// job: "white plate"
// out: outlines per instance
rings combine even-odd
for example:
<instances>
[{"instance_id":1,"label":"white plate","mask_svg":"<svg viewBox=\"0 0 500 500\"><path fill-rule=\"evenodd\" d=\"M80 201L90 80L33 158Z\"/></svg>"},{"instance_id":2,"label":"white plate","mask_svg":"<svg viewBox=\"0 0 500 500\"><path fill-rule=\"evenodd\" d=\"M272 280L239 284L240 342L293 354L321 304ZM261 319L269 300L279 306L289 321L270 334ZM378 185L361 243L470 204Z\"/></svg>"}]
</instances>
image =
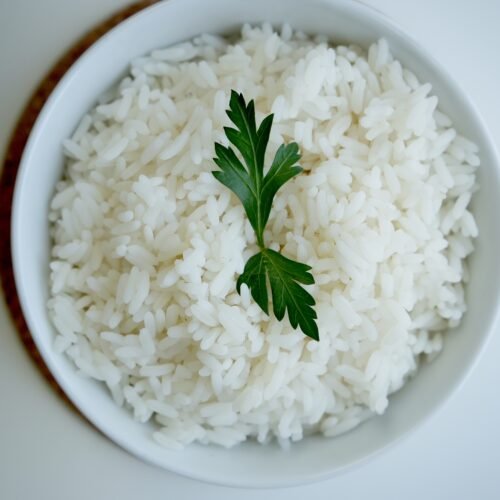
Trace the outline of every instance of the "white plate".
<instances>
[{"instance_id":1,"label":"white plate","mask_svg":"<svg viewBox=\"0 0 500 500\"><path fill-rule=\"evenodd\" d=\"M500 243L496 214L500 213L498 160L491 140L475 110L455 83L431 57L389 21L376 12L352 1L336 0L171 0L153 6L129 19L106 35L85 53L64 77L46 104L33 130L21 163L14 199L12 233L14 269L22 306L33 337L45 361L58 382L82 413L111 439L144 460L187 476L220 484L253 487L290 485L324 478L373 456L411 430L434 412L460 384L476 360L490 332L498 310L500 270L496 264ZM53 350L54 332L47 315L49 243L47 218L49 201L62 170L63 161L61 143L73 130L81 117L94 103L97 97L123 75L131 59L155 48L166 46L204 32L229 32L245 22L262 22L280 24L285 21L307 32L328 34L336 41L347 41L366 46L383 35L388 40L393 54L425 81L430 81L440 99L440 107L451 116L460 131L479 145L482 165L479 177L481 190L474 207L480 231L477 249L471 261L471 282L468 288L469 311L461 327L447 338L444 351L437 361L425 367L399 393L393 396L387 413L382 417L373 419L349 434L333 439L310 437L293 446L291 452L284 452L276 446L263 447L250 442L231 450L195 445L181 453L164 450L151 440L151 426L135 423L128 412L117 407L101 385L78 376L72 364Z\"/></svg>"}]
</instances>

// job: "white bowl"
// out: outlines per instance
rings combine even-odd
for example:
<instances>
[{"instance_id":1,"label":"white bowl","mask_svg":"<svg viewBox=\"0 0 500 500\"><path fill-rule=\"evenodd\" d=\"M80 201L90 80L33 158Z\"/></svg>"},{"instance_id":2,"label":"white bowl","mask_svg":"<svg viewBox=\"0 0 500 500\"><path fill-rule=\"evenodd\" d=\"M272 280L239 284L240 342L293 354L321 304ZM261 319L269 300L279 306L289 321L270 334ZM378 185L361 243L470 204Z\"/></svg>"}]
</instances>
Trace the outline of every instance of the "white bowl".
<instances>
[{"instance_id":1,"label":"white bowl","mask_svg":"<svg viewBox=\"0 0 500 500\"><path fill-rule=\"evenodd\" d=\"M499 166L497 154L481 120L467 98L454 81L428 54L383 16L359 3L347 0L172 0L154 5L124 22L101 39L82 56L61 81L46 104L35 125L23 156L15 191L12 226L13 258L16 281L24 313L35 341L46 363L64 391L85 416L106 435L127 450L148 462L196 479L228 485L252 487L269 487L289 485L322 479L373 456L406 434L434 412L458 387L477 359L493 326L498 309L500 270L496 260L500 254L500 240L497 221L500 211ZM94 104L96 97L116 82L134 57L205 32L231 32L243 23L263 21L279 24L286 22L307 32L328 34L335 41L354 42L365 47L383 35L388 41L393 54L423 80L431 82L443 110L450 115L460 132L475 141L480 147L481 166L479 176L481 189L474 201L474 210L480 230L476 251L470 261L471 279L467 289L468 311L461 327L447 336L444 350L437 360L425 367L398 393L392 396L388 410L384 416L372 419L348 434L332 439L309 437L296 444L287 452L274 445L262 446L249 442L231 450L216 447L194 445L182 452L173 452L160 448L151 438L151 426L134 422L128 412L116 406L102 385L78 376L74 367L65 357L53 351L54 330L47 315L49 246L48 223L48 206L63 166L61 142L71 134L83 114Z\"/></svg>"}]
</instances>

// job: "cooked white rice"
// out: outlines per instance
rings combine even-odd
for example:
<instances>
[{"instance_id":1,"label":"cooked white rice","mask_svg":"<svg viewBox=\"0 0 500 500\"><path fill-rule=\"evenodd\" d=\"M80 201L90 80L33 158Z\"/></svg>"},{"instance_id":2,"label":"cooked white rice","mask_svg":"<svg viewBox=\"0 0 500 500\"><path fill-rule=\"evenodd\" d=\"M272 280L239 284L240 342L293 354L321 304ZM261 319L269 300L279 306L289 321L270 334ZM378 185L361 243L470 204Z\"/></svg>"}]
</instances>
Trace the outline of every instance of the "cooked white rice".
<instances>
[{"instance_id":1,"label":"cooked white rice","mask_svg":"<svg viewBox=\"0 0 500 500\"><path fill-rule=\"evenodd\" d=\"M275 437L284 445L317 430L330 437L347 431L371 415L385 412L390 394L402 387L424 357L438 352L442 346L442 332L458 324L465 310L463 283L467 281L466 256L472 252L478 229L468 207L475 185L475 171L479 164L476 146L458 134L447 117L436 109L438 102L431 89L392 57L383 39L365 51L355 46L333 48L323 39L311 39L284 26L279 33L267 26L245 27L236 43L209 34L133 61L129 75L83 118L74 135L63 144L68 158L64 176L51 203L52 248L50 313L58 333L54 348L69 355L82 374L106 383L117 404L126 406L140 422L156 421L155 440L173 449L195 441L230 447L251 437L263 443ZM265 237L286 255L311 265L317 283L308 288L316 299L320 342L311 341L287 322L264 315L244 285L240 297L234 285L248 258L256 251L255 236L239 201L212 176L215 140L227 144L222 127L230 124L225 114L232 88L255 100L258 121L271 112L275 115L268 151L269 160L282 142L299 142L305 172L286 184L276 197Z\"/></svg>"}]
</instances>

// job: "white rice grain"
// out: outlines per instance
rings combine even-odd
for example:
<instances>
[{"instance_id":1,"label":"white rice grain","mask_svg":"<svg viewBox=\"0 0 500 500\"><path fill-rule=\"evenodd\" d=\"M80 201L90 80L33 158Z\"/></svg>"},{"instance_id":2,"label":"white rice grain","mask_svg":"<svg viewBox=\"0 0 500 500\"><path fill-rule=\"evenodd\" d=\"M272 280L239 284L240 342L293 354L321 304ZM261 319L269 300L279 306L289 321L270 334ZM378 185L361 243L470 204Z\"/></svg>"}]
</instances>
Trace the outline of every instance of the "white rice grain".
<instances>
[{"instance_id":1,"label":"white rice grain","mask_svg":"<svg viewBox=\"0 0 500 500\"><path fill-rule=\"evenodd\" d=\"M330 46L327 40L313 40L285 24L278 33L268 24L261 27L244 26L238 40L208 34L158 51L134 61L129 75L82 118L73 135L61 145L67 158L63 180L57 184L49 214L53 241L48 310L57 333L53 349L69 357L82 374L105 383L117 405L124 405L140 423L153 418L159 427L152 439L175 451L195 441L231 447L249 438L265 444L275 437L284 448L313 431L332 437L353 429L371 415L385 412L391 394L416 372L422 357L433 358L443 348L443 330L457 326L466 309L464 287L468 272L464 259L472 253L479 228L470 209L480 158L477 146L459 134L450 119L439 108L431 87L392 58L387 40L372 44L367 53L356 47ZM305 172L288 182L275 197L265 237L276 250L311 266L316 283L308 288L316 300L321 341L316 342L259 309L245 284L238 295L235 282L256 249L254 232L237 197L212 177L215 141L228 145L224 129L231 88L255 100L258 121L271 112L275 114L266 157L268 165L282 142L298 141Z\"/></svg>"}]
</instances>

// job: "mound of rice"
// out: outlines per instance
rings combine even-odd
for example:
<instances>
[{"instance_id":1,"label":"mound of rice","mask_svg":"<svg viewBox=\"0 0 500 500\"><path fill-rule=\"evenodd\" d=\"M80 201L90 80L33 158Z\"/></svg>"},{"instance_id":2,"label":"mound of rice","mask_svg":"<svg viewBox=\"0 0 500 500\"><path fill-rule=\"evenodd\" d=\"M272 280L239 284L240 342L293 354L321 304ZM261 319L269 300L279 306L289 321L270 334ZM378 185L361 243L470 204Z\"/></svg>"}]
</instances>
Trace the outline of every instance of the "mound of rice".
<instances>
[{"instance_id":1,"label":"mound of rice","mask_svg":"<svg viewBox=\"0 0 500 500\"><path fill-rule=\"evenodd\" d=\"M284 445L317 430L329 437L351 430L370 415L384 413L389 395L401 387L425 357L441 351L443 331L458 324L465 310L463 284L468 278L464 260L472 251L478 227L467 208L475 188L475 171L479 164L476 145L457 134L448 117L437 109L438 99L391 55L384 39L371 46L368 52L353 46L330 46L325 39L307 37L285 25L278 33L269 26L244 26L238 40L206 35L133 61L129 75L83 118L73 136L64 143L68 164L51 204L50 220L53 240L49 310L58 333L54 347L69 356L83 374L106 384L117 404L127 406L139 422L156 421L155 440L174 450L194 441L230 447L251 437L263 443L276 438ZM275 198L266 238L287 256L310 265L317 284L307 287L316 299L321 342L312 341L288 323L263 314L244 285L240 297L234 287L247 259L256 252L255 236L238 199L212 177L215 140L227 144L222 127L230 124L225 114L231 88L256 101L257 121L273 111L275 118L267 154L270 160L281 143L295 141L300 145L305 173L288 182Z\"/></svg>"}]
</instances>

